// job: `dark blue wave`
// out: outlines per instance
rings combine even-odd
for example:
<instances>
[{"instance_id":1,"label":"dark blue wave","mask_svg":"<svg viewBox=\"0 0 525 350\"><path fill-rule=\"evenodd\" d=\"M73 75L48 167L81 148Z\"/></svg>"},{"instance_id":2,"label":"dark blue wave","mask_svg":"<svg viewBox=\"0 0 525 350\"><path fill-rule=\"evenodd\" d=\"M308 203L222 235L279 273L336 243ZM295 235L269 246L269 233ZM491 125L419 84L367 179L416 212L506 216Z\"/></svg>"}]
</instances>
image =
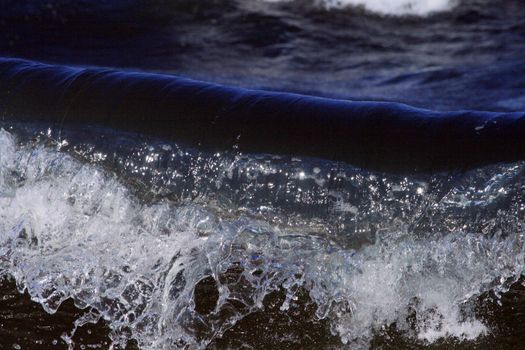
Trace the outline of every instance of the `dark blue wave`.
<instances>
[{"instance_id":1,"label":"dark blue wave","mask_svg":"<svg viewBox=\"0 0 525 350\"><path fill-rule=\"evenodd\" d=\"M260 91L224 86L167 75L119 71L95 68L77 68L51 65L11 58L1 58L0 63L0 113L5 121L42 121L61 127L83 124L95 125L136 132L163 138L214 151L236 148L243 152L271 153L325 158L371 169L398 172L425 172L461 170L491 163L525 159L525 112L501 113L473 111L439 112L411 107L403 104L393 103L337 100L286 93Z\"/></svg>"}]
</instances>

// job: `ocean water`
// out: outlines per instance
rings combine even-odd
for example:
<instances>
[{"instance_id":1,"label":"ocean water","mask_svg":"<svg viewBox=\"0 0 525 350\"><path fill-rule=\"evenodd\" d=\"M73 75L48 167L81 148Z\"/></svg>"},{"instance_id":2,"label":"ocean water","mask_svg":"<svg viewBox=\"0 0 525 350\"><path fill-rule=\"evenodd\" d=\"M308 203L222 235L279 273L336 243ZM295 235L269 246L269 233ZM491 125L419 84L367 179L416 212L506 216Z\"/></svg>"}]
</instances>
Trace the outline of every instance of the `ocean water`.
<instances>
[{"instance_id":1,"label":"ocean water","mask_svg":"<svg viewBox=\"0 0 525 350\"><path fill-rule=\"evenodd\" d=\"M48 123L5 114L0 123L0 349L304 349L520 349L524 347L525 296L523 278L525 271L525 161L491 164L478 168L424 173L397 173L360 168L354 164L305 156L244 152L235 147L214 152L181 142L96 125ZM0 2L0 55L55 63L168 73L238 86L361 100L398 101L434 110L521 111L525 106L523 60L525 37L525 5L520 1L375 0L115 1L5 1Z\"/></svg>"},{"instance_id":2,"label":"ocean water","mask_svg":"<svg viewBox=\"0 0 525 350\"><path fill-rule=\"evenodd\" d=\"M498 299L519 281L524 268L523 223L525 212L523 176L525 164L519 163L491 166L460 174L446 174L411 177L372 172L316 159L285 158L268 155L208 154L171 144L103 130L62 130L58 131L25 124L1 130L1 273L52 315L68 298L79 308L88 310L54 338L30 335L17 339L15 329L3 329L14 343L30 348L39 344L70 343L76 327L103 319L111 330L109 343L122 346L133 339L142 349L188 348L241 346L332 347L367 348L378 338L387 341L389 330L421 346L442 342L483 344L500 331L502 320L491 320L482 307L502 302ZM267 312L271 316L255 329L271 332L278 327L280 339L253 333L236 340L235 326L250 315ZM313 335L303 334L302 327L313 328ZM273 321L282 313L291 320ZM277 297L273 310L265 304Z\"/></svg>"},{"instance_id":3,"label":"ocean water","mask_svg":"<svg viewBox=\"0 0 525 350\"><path fill-rule=\"evenodd\" d=\"M136 1L3 0L0 15L0 49L3 56L13 56L57 63L100 66L173 73L178 75L240 86L289 91L340 98L386 100L409 103L415 106L443 110L467 109L520 111L524 107L523 86L524 25L525 9L521 0L384 0L291 0L287 1L243 0L168 0Z\"/></svg>"}]
</instances>

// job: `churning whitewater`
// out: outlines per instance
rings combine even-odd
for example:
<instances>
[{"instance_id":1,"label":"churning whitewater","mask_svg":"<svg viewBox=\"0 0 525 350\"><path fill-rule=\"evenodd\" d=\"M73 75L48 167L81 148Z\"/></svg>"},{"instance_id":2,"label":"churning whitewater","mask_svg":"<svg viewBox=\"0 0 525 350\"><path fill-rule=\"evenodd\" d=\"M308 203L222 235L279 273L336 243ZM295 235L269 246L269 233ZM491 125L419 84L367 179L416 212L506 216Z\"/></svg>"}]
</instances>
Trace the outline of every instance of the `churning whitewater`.
<instances>
[{"instance_id":1,"label":"churning whitewater","mask_svg":"<svg viewBox=\"0 0 525 350\"><path fill-rule=\"evenodd\" d=\"M459 2L456 0L317 0L313 2L329 8L361 7L369 11L380 14L397 16L410 15L425 16L439 12L451 10ZM295 0L263 0L270 2L290 2Z\"/></svg>"},{"instance_id":2,"label":"churning whitewater","mask_svg":"<svg viewBox=\"0 0 525 350\"><path fill-rule=\"evenodd\" d=\"M3 125L0 140L0 274L14 278L20 291L26 291L51 314L70 297L78 307L91 310L71 326L71 333L61 336L73 348L72 336L76 327L103 319L110 325L113 345L124 345L133 338L142 349L204 348L249 314L262 309L264 297L277 290L286 294L279 310L287 312L298 304L298 292L305 289L316 306L315 318L329 321L331 332L341 340L341 348L368 348L372 339L392 326L409 338L426 344L445 339L468 341L489 335L492 327L478 315L476 303L480 295L491 290L497 299L524 273L523 227L525 208L525 163L489 166L462 174L445 174L411 177L370 172L337 163L320 160L235 152L207 153L152 139L137 139L136 135L97 129L92 142L88 131L40 129L38 125ZM196 284L211 277L218 293L212 308L205 313L197 307Z\"/></svg>"}]
</instances>

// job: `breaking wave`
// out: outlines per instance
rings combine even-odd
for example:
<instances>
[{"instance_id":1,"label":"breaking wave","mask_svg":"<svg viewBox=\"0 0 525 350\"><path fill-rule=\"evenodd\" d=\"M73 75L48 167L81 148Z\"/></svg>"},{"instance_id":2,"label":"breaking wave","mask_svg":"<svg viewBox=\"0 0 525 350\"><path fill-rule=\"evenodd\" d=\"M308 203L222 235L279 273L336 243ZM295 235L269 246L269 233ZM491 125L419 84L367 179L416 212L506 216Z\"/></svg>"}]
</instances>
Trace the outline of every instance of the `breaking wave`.
<instances>
[{"instance_id":1,"label":"breaking wave","mask_svg":"<svg viewBox=\"0 0 525 350\"><path fill-rule=\"evenodd\" d=\"M405 15L426 16L438 12L448 11L454 8L458 1L452 0L316 0L316 2L328 8L360 7L372 12L384 15L401 16ZM289 2L294 0L263 0L270 2Z\"/></svg>"},{"instance_id":2,"label":"breaking wave","mask_svg":"<svg viewBox=\"0 0 525 350\"><path fill-rule=\"evenodd\" d=\"M152 139L138 139L136 135L89 128L65 130L40 129L38 125L5 125L0 134L0 273L14 277L18 287L52 314L69 297L78 307L92 310L75 322L74 328L103 318L110 325L113 345L122 345L134 338L142 349L166 349L176 347L206 347L246 316L264 307L263 299L272 292L281 290L286 295L280 307L283 313L297 305L299 290L305 290L316 306L315 318L328 320L332 333L340 337L343 347L367 348L373 336L392 326L410 338L427 343L450 338L466 341L489 335L492 329L477 313L475 303L480 294L491 290L497 297L518 280L524 270L523 232L525 163L488 166L460 174L419 175L412 177L367 171L342 164L314 159L242 154L238 152L207 153ZM194 287L211 277L215 292L207 296L212 307L203 311ZM72 334L62 335L72 348Z\"/></svg>"}]
</instances>

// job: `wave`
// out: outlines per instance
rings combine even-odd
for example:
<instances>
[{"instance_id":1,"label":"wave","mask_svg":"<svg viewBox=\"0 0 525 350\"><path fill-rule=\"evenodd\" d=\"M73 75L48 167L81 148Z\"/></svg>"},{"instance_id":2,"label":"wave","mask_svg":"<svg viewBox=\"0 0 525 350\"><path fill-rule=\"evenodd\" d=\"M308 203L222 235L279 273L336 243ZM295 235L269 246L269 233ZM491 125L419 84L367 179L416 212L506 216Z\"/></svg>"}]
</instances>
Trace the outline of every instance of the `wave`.
<instances>
[{"instance_id":1,"label":"wave","mask_svg":"<svg viewBox=\"0 0 525 350\"><path fill-rule=\"evenodd\" d=\"M369 348L377 335L387 336L392 329L421 344L449 341L477 341L491 335L497 328L481 315L477 306L488 292L498 298L524 275L525 169L523 148L524 114L471 111L436 112L394 103L358 102L234 88L165 75L55 66L15 59L1 59L0 64L0 110L2 114L0 137L0 275L14 277L20 291L25 291L48 312L54 313L67 299L88 310L62 338L73 349L73 335L78 327L104 319L111 329L111 342L122 347L132 339L143 349L220 347L219 342L253 313L268 312L266 299L273 293L282 293L277 312L289 315L304 306L304 297L315 305L310 319L301 322L325 322L342 347ZM281 338L300 348L300 337L291 330ZM250 346L256 336L236 340L233 347ZM198 292L204 283L209 292Z\"/></svg>"},{"instance_id":2,"label":"wave","mask_svg":"<svg viewBox=\"0 0 525 350\"><path fill-rule=\"evenodd\" d=\"M137 139L136 135L85 127L71 130L50 128L44 124L3 122L11 131L0 130L0 273L15 277L18 287L52 314L66 300L72 298L78 307L92 310L75 322L74 328L103 319L110 325L113 344L123 346L133 338L143 350L210 346L249 314L265 308L264 299L272 292L285 290L280 312L294 312L302 288L316 305L315 318L329 321L332 332L351 348L368 348L373 337L391 326L408 336L427 344L445 338L466 341L489 335L493 328L476 313L476 300L483 292L504 293L524 273L523 210L525 164L521 162L481 168L463 174L406 176L366 171L336 163L259 154L209 153L158 140ZM211 277L214 292L205 298L211 306L205 309L195 287ZM62 337L73 347L70 333Z\"/></svg>"},{"instance_id":3,"label":"wave","mask_svg":"<svg viewBox=\"0 0 525 350\"><path fill-rule=\"evenodd\" d=\"M439 12L450 11L457 5L457 1L453 0L318 0L317 2L328 8L360 7L372 12L384 15L401 16L407 15L424 16ZM289 2L294 0L263 0L269 2Z\"/></svg>"},{"instance_id":4,"label":"wave","mask_svg":"<svg viewBox=\"0 0 525 350\"><path fill-rule=\"evenodd\" d=\"M440 112L416 108L396 103L339 100L294 94L243 89L196 81L167 75L116 71L108 69L64 67L8 58L0 59L0 112L5 120L44 121L58 127L84 123L138 132L173 140L184 144L214 151L221 151L235 148L243 152L255 152L316 157L345 162L366 168L396 172L426 172L462 170L492 163L522 160L525 155L525 112L504 113L473 111Z\"/></svg>"}]
</instances>

